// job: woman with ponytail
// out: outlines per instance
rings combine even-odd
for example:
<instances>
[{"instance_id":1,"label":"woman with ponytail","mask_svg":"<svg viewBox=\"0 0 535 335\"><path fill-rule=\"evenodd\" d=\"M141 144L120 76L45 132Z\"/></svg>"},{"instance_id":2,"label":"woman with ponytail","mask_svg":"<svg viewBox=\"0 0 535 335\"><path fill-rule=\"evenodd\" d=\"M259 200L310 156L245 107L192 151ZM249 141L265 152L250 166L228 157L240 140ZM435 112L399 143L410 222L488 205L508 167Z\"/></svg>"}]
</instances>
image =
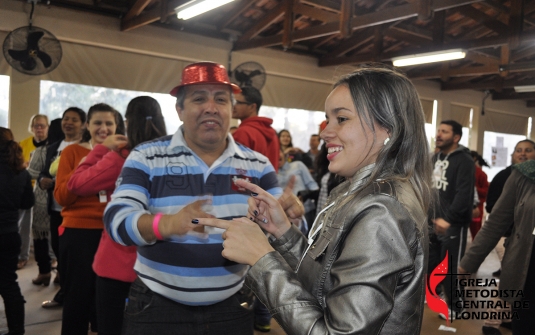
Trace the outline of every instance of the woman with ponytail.
<instances>
[{"instance_id":1,"label":"woman with ponytail","mask_svg":"<svg viewBox=\"0 0 535 335\"><path fill-rule=\"evenodd\" d=\"M21 238L18 232L18 223L19 209L29 209L35 204L30 175L26 170L22 150L18 143L14 142L12 131L6 128L0 127L0 246L0 294L4 302L6 316L9 334L14 335L24 334L24 299L17 281L17 269L18 257L21 247Z\"/></svg>"},{"instance_id":2,"label":"woman with ponytail","mask_svg":"<svg viewBox=\"0 0 535 335\"><path fill-rule=\"evenodd\" d=\"M68 187L71 192L79 196L89 196L98 194L101 201L108 202L115 188L115 184L127 156L138 144L166 135L165 124L158 101L148 96L140 96L131 100L127 107L126 114L126 129L127 137L117 135L108 137L102 144L96 146L75 171L68 183ZM116 243L103 231L98 249L93 262L93 269L97 275L96 286L97 319L99 334L121 334L123 314L131 283L135 280L136 275L133 269L136 258L136 247L125 247Z\"/></svg>"}]
</instances>

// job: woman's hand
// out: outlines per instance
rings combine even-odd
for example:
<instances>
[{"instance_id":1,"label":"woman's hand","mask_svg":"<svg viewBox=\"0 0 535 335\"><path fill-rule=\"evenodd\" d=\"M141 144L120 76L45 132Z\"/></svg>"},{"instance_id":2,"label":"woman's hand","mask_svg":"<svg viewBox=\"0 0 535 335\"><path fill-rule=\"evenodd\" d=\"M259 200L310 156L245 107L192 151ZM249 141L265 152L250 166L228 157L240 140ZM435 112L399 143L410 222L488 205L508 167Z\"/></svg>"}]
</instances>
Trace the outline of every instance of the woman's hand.
<instances>
[{"instance_id":1,"label":"woman's hand","mask_svg":"<svg viewBox=\"0 0 535 335\"><path fill-rule=\"evenodd\" d=\"M304 207L302 202L300 198L293 193L293 190L296 179L296 175L290 176L290 178L286 186L282 195L278 200L279 203L282 207L287 216L291 219L298 219L302 217L305 213Z\"/></svg>"},{"instance_id":2,"label":"woman's hand","mask_svg":"<svg viewBox=\"0 0 535 335\"><path fill-rule=\"evenodd\" d=\"M127 137L123 135L118 134L116 135L111 135L106 138L102 144L108 148L109 150L116 151L126 146L128 142L127 141Z\"/></svg>"},{"instance_id":3,"label":"woman's hand","mask_svg":"<svg viewBox=\"0 0 535 335\"><path fill-rule=\"evenodd\" d=\"M282 206L277 199L260 187L247 181L241 179L236 181L236 185L251 191L251 196L248 201L249 206L247 215L260 225L262 229L272 234L275 238L279 238L290 229L291 225Z\"/></svg>"},{"instance_id":4,"label":"woman's hand","mask_svg":"<svg viewBox=\"0 0 535 335\"><path fill-rule=\"evenodd\" d=\"M208 218L199 218L199 225L215 227L225 229L225 231L222 235L223 241L223 247L222 256L230 260L235 262L252 266L261 258L268 253L274 251L267 239L267 238L258 225L247 218L238 218L230 221Z\"/></svg>"}]
</instances>

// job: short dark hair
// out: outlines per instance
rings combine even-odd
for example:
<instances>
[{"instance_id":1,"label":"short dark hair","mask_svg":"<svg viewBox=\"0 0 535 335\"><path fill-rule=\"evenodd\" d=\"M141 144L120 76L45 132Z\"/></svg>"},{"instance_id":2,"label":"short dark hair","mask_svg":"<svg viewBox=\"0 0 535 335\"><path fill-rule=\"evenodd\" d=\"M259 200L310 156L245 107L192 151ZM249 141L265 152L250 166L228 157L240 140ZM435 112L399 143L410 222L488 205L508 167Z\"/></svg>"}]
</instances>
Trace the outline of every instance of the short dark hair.
<instances>
[{"instance_id":1,"label":"short dark hair","mask_svg":"<svg viewBox=\"0 0 535 335\"><path fill-rule=\"evenodd\" d=\"M461 124L454 120L445 120L440 123L443 124L450 125L454 134L455 135L459 135L461 139L463 134L463 133Z\"/></svg>"},{"instance_id":2,"label":"short dark hair","mask_svg":"<svg viewBox=\"0 0 535 335\"><path fill-rule=\"evenodd\" d=\"M259 90L251 86L244 86L246 87L241 87L242 91L241 93L247 102L251 104L256 104L256 112L258 113L261 106L262 106L263 100L262 96Z\"/></svg>"},{"instance_id":3,"label":"short dark hair","mask_svg":"<svg viewBox=\"0 0 535 335\"><path fill-rule=\"evenodd\" d=\"M176 103L175 103L179 108L184 109L184 102L186 95L186 87L188 86L183 86L178 89L178 90L175 96L176 98ZM234 106L235 102L234 94L231 87L229 86L228 85L229 88L231 100L231 105ZM194 86L192 85L187 85L190 86Z\"/></svg>"},{"instance_id":4,"label":"short dark hair","mask_svg":"<svg viewBox=\"0 0 535 335\"><path fill-rule=\"evenodd\" d=\"M80 119L83 125L86 121L86 112L80 108L76 107L69 107L63 112L62 117L63 118L67 112L71 111L76 112L79 116Z\"/></svg>"}]
</instances>

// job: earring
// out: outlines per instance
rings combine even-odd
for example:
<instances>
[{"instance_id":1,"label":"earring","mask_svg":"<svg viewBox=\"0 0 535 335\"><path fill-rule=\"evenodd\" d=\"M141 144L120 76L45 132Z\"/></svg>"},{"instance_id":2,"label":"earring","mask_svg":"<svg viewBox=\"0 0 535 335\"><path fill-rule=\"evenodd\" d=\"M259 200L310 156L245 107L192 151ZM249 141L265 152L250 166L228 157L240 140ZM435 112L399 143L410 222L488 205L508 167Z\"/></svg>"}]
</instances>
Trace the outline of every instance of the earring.
<instances>
[{"instance_id":1,"label":"earring","mask_svg":"<svg viewBox=\"0 0 535 335\"><path fill-rule=\"evenodd\" d=\"M386 138L384 141L384 142L385 147L390 140L390 138Z\"/></svg>"}]
</instances>

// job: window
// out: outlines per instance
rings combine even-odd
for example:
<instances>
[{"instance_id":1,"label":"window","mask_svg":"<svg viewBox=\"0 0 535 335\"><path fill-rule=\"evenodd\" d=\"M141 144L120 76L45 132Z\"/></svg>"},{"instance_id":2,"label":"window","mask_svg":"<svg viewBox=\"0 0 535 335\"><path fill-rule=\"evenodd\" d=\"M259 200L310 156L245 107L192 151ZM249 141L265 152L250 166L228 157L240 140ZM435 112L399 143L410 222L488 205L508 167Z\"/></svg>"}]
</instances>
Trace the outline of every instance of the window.
<instances>
[{"instance_id":1,"label":"window","mask_svg":"<svg viewBox=\"0 0 535 335\"><path fill-rule=\"evenodd\" d=\"M10 81L10 76L0 75L0 126L8 128L9 124L8 115L9 103Z\"/></svg>"},{"instance_id":2,"label":"window","mask_svg":"<svg viewBox=\"0 0 535 335\"><path fill-rule=\"evenodd\" d=\"M484 167L483 169L487 174L489 183L493 179L496 174L511 164L511 155L513 152L515 145L520 141L526 139L526 136L494 132L489 131L485 131L484 136L483 157L490 166L490 168ZM505 148L494 153L492 149L497 147L501 147Z\"/></svg>"},{"instance_id":3,"label":"window","mask_svg":"<svg viewBox=\"0 0 535 335\"><path fill-rule=\"evenodd\" d=\"M259 112L259 116L263 116L273 119L272 127L278 132L283 129L287 130L291 133L293 146L299 148L306 153L310 149L309 144L310 136L319 132L319 126L325 119L325 112L321 111L310 111L306 110L281 108L266 106L262 106Z\"/></svg>"},{"instance_id":4,"label":"window","mask_svg":"<svg viewBox=\"0 0 535 335\"><path fill-rule=\"evenodd\" d=\"M68 107L75 106L81 108L87 112L89 107L97 103L104 103L108 104L117 110L124 116L129 101L135 97L144 95L152 97L158 101L161 107L166 124L167 134L173 134L182 123L179 119L175 107L175 103L176 99L168 94L142 92L91 86L48 81L41 81L40 112L49 116L50 120L61 117L63 113Z\"/></svg>"}]
</instances>

